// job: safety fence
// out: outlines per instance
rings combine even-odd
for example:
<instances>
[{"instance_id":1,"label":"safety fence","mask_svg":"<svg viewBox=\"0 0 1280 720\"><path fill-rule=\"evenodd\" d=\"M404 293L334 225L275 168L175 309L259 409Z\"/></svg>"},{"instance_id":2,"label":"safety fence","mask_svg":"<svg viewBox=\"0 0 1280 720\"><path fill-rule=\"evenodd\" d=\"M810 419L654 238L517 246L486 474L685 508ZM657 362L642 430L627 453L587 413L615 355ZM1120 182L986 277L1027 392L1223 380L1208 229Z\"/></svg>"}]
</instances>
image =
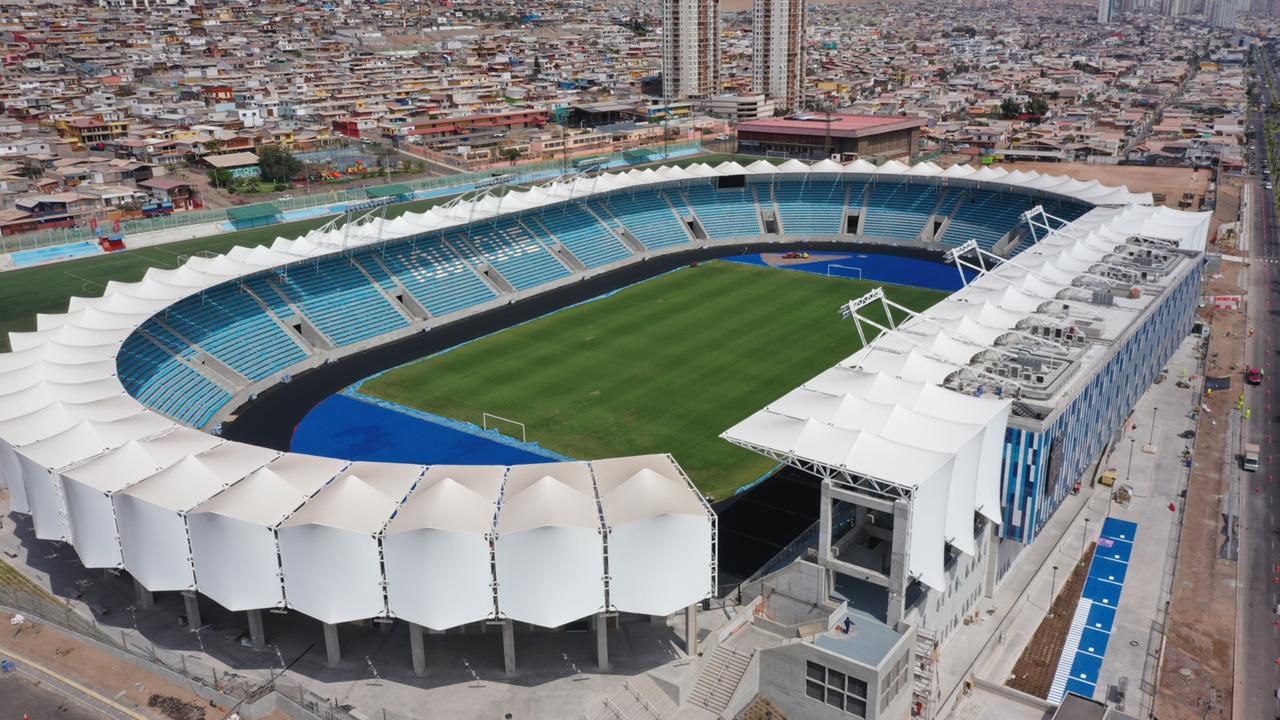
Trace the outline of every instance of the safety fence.
<instances>
[{"instance_id":1,"label":"safety fence","mask_svg":"<svg viewBox=\"0 0 1280 720\"><path fill-rule=\"evenodd\" d=\"M242 715L253 717L264 715L282 698L317 720L359 720L350 708L280 676L283 668L239 672L222 669L204 660L201 653L176 651L159 647L127 628L105 626L75 610L72 605L21 581L12 582L8 573L0 573L0 608L22 615L27 621L52 625L118 653L124 653L154 667L154 671L178 674L189 683L197 694L240 708ZM201 649L210 630L195 629L193 634ZM265 700L269 702L263 712L247 712L249 708ZM374 710L375 714L364 716L380 717L381 710Z\"/></svg>"}]
</instances>

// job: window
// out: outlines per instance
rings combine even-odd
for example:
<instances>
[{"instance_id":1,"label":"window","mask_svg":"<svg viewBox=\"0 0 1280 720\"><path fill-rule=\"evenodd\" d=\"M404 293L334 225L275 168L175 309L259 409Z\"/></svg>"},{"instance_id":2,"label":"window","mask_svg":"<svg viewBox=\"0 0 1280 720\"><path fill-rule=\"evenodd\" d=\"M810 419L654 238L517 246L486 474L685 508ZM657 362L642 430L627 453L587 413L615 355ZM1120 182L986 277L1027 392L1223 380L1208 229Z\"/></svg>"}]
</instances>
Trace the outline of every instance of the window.
<instances>
[{"instance_id":1,"label":"window","mask_svg":"<svg viewBox=\"0 0 1280 720\"><path fill-rule=\"evenodd\" d=\"M806 666L805 692L808 697L858 717L865 717L868 687L866 682L811 661Z\"/></svg>"}]
</instances>

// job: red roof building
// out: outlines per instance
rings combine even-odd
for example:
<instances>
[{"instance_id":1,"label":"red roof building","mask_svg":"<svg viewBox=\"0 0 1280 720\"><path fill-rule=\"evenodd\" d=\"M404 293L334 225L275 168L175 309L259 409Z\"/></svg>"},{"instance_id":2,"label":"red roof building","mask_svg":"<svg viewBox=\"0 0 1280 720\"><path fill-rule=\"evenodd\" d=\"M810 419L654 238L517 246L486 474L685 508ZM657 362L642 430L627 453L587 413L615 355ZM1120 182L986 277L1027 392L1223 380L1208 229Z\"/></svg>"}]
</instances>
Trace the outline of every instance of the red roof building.
<instances>
[{"instance_id":1,"label":"red roof building","mask_svg":"<svg viewBox=\"0 0 1280 720\"><path fill-rule=\"evenodd\" d=\"M919 145L919 131L927 122L922 118L893 116L874 116L843 114L802 113L783 118L774 118L746 121L737 125L738 148L740 152L779 155L810 160L832 157L840 161L862 157L886 159L912 159Z\"/></svg>"}]
</instances>

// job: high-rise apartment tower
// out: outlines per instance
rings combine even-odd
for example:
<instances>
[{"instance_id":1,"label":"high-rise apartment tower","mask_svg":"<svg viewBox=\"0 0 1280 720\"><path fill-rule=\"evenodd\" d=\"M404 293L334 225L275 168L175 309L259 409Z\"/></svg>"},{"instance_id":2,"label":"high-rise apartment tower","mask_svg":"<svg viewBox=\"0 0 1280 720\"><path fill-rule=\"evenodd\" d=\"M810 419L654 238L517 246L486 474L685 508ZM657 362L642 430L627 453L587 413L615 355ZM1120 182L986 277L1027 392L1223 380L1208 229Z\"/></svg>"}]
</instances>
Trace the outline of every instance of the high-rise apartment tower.
<instances>
[{"instance_id":1,"label":"high-rise apartment tower","mask_svg":"<svg viewBox=\"0 0 1280 720\"><path fill-rule=\"evenodd\" d=\"M756 92L765 94L772 100L777 111L787 113L799 109L803 103L805 0L755 0L753 24L753 85Z\"/></svg>"},{"instance_id":2,"label":"high-rise apartment tower","mask_svg":"<svg viewBox=\"0 0 1280 720\"><path fill-rule=\"evenodd\" d=\"M711 97L719 92L720 39L719 0L663 0L663 55L662 59L663 95L668 100Z\"/></svg>"}]
</instances>

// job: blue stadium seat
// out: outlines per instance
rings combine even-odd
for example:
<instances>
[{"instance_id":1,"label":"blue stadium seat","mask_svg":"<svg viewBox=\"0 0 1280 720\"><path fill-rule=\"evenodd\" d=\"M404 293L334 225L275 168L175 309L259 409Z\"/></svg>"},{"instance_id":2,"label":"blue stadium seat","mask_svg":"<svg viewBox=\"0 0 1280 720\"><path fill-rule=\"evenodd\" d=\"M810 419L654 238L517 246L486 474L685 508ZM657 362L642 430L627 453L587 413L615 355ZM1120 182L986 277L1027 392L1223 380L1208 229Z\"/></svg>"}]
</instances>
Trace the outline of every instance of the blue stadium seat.
<instances>
[{"instance_id":1,"label":"blue stadium seat","mask_svg":"<svg viewBox=\"0 0 1280 720\"><path fill-rule=\"evenodd\" d=\"M689 243L691 239L685 230L683 221L668 203L663 194L643 189L637 192L613 194L603 200L606 206L627 230L651 250Z\"/></svg>"},{"instance_id":2,"label":"blue stadium seat","mask_svg":"<svg viewBox=\"0 0 1280 720\"><path fill-rule=\"evenodd\" d=\"M152 320L143 324L139 331L126 338L117 357L117 374L127 392L144 404L179 421L200 427L206 424L221 407L231 400L231 394L190 366L161 347L175 348L180 351L180 357L192 357L196 351Z\"/></svg>"},{"instance_id":3,"label":"blue stadium seat","mask_svg":"<svg viewBox=\"0 0 1280 720\"><path fill-rule=\"evenodd\" d=\"M292 267L276 276L276 283L318 329L339 346L345 346L407 327L411 324L352 262L350 258L342 255Z\"/></svg>"},{"instance_id":4,"label":"blue stadium seat","mask_svg":"<svg viewBox=\"0 0 1280 720\"><path fill-rule=\"evenodd\" d=\"M483 259L489 263L518 290L526 290L568 276L570 272L546 248L539 243L514 220L509 219L495 224L487 224L474 227L467 237Z\"/></svg>"},{"instance_id":5,"label":"blue stadium seat","mask_svg":"<svg viewBox=\"0 0 1280 720\"><path fill-rule=\"evenodd\" d=\"M255 301L236 284L213 287L205 292L180 301L163 313L162 319L187 339L252 381L261 380L305 359L307 355Z\"/></svg>"},{"instance_id":6,"label":"blue stadium seat","mask_svg":"<svg viewBox=\"0 0 1280 720\"><path fill-rule=\"evenodd\" d=\"M758 209L753 194L744 188L719 190L710 184L693 184L682 189L700 223L712 239L727 239L762 235Z\"/></svg>"},{"instance_id":7,"label":"blue stadium seat","mask_svg":"<svg viewBox=\"0 0 1280 720\"><path fill-rule=\"evenodd\" d=\"M438 236L415 241L390 244L378 251L378 255L411 294L434 316L438 317L469 308L493 299L496 295Z\"/></svg>"},{"instance_id":8,"label":"blue stadium seat","mask_svg":"<svg viewBox=\"0 0 1280 720\"><path fill-rule=\"evenodd\" d=\"M843 230L844 212L849 185L833 180L819 180L811 182L780 182L773 185L773 197L776 203L784 234L840 234ZM758 186L763 194L766 186Z\"/></svg>"},{"instance_id":9,"label":"blue stadium seat","mask_svg":"<svg viewBox=\"0 0 1280 720\"><path fill-rule=\"evenodd\" d=\"M531 221L529 227L545 242L551 241L552 237L559 240L570 252L589 268L600 267L626 258L633 253L615 236L606 230L586 208L579 204L570 202L548 208L535 216L537 221ZM538 228L538 220L546 229Z\"/></svg>"},{"instance_id":10,"label":"blue stadium seat","mask_svg":"<svg viewBox=\"0 0 1280 720\"><path fill-rule=\"evenodd\" d=\"M1002 237L1017 226L1022 213L1034 205L1034 200L1026 195L988 191L976 191L970 190L953 213L949 227L945 230L943 242L958 245L974 238L983 249L991 250Z\"/></svg>"},{"instance_id":11,"label":"blue stadium seat","mask_svg":"<svg viewBox=\"0 0 1280 720\"><path fill-rule=\"evenodd\" d=\"M862 233L866 237L900 240L913 240L918 237L938 204L939 195L937 187L888 181L871 184L867 197L866 217L863 222Z\"/></svg>"}]
</instances>

